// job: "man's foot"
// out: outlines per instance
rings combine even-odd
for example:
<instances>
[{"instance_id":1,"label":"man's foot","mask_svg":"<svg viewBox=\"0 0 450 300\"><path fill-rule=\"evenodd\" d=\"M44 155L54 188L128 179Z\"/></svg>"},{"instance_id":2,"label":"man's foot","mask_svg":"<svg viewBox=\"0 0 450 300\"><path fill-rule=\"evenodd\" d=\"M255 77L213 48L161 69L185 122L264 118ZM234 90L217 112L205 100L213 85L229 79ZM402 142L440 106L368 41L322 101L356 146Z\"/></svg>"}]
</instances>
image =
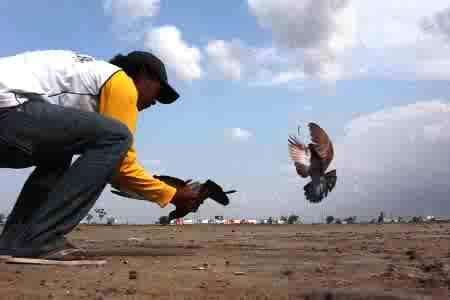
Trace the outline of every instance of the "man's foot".
<instances>
[{"instance_id":1,"label":"man's foot","mask_svg":"<svg viewBox=\"0 0 450 300\"><path fill-rule=\"evenodd\" d=\"M24 264L47 265L53 265L74 266L95 265L97 266L104 265L108 262L105 260L92 259L76 260L54 260L44 259L26 258L13 257L4 260L4 263L19 264Z\"/></svg>"},{"instance_id":2,"label":"man's foot","mask_svg":"<svg viewBox=\"0 0 450 300\"><path fill-rule=\"evenodd\" d=\"M41 255L36 258L51 260L69 261L78 260L82 260L87 259L87 254L85 250L76 248L64 248L66 249L61 249L52 251L48 253Z\"/></svg>"},{"instance_id":3,"label":"man's foot","mask_svg":"<svg viewBox=\"0 0 450 300\"><path fill-rule=\"evenodd\" d=\"M55 265L101 265L106 264L106 260L100 258L94 259L89 259L88 255L86 250L78 248L67 242L64 248L60 249L53 250L35 257L15 257L5 258L3 262L10 263L34 264Z\"/></svg>"}]
</instances>

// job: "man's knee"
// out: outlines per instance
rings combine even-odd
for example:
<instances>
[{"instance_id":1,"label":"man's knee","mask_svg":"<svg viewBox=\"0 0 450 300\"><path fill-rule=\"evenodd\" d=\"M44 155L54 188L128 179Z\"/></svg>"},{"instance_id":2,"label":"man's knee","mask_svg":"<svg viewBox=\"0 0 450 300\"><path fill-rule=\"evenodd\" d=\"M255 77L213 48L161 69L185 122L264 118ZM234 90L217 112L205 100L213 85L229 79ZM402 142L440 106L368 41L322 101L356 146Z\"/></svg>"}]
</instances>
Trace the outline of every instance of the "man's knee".
<instances>
[{"instance_id":1,"label":"man's knee","mask_svg":"<svg viewBox=\"0 0 450 300\"><path fill-rule=\"evenodd\" d=\"M108 125L109 137L111 139L123 146L123 148L128 149L130 148L133 142L133 136L131 132L127 126L121 122L116 120L111 120L110 124Z\"/></svg>"}]
</instances>

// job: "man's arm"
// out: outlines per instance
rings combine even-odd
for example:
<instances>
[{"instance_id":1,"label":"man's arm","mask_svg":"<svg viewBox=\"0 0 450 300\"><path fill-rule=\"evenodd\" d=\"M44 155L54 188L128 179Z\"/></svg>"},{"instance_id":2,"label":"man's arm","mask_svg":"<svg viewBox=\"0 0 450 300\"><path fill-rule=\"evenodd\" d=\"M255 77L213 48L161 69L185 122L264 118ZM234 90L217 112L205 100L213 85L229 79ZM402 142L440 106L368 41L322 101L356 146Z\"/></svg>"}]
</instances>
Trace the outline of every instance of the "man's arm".
<instances>
[{"instance_id":1,"label":"man's arm","mask_svg":"<svg viewBox=\"0 0 450 300\"><path fill-rule=\"evenodd\" d=\"M111 183L114 187L131 191L140 195L151 201L156 202L161 207L165 207L172 199L176 192L176 189L155 178L145 171L143 167L137 162L137 155L133 145L127 153L126 156L119 167L118 172ZM99 111L102 115L113 118L120 121L126 125L133 134L135 133L138 112L137 107L137 100L138 96L136 88L131 78L128 77L125 72L119 71L108 80L102 89L100 95Z\"/></svg>"}]
</instances>

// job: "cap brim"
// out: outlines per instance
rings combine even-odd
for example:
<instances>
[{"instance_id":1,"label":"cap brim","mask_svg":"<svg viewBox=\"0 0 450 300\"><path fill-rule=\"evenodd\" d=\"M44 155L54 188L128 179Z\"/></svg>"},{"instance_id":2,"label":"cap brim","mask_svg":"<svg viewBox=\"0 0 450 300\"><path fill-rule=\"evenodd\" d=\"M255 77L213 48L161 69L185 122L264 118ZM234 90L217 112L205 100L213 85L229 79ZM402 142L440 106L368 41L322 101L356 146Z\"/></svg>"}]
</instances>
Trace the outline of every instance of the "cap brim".
<instances>
[{"instance_id":1,"label":"cap brim","mask_svg":"<svg viewBox=\"0 0 450 300\"><path fill-rule=\"evenodd\" d=\"M161 81L161 87L160 94L157 100L159 102L163 104L170 104L174 102L179 98L179 94L166 82Z\"/></svg>"}]
</instances>

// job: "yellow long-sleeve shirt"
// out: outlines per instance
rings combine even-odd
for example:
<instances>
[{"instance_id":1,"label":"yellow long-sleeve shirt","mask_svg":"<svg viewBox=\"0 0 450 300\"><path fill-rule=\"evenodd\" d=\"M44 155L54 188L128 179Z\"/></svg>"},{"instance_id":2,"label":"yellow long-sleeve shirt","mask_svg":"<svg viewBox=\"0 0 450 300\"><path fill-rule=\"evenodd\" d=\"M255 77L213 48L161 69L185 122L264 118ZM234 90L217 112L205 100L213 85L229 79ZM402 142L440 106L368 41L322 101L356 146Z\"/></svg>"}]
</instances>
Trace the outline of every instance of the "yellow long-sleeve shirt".
<instances>
[{"instance_id":1,"label":"yellow long-sleeve shirt","mask_svg":"<svg viewBox=\"0 0 450 300\"><path fill-rule=\"evenodd\" d=\"M161 207L165 207L172 199L176 191L176 189L155 178L144 170L137 160L137 155L133 144L127 153L118 170L117 174L112 181L112 185L122 189L128 190L144 197L150 201L155 202ZM102 89L100 94L99 111L100 114L113 118L125 124L133 134L135 133L138 111L137 106L138 92L131 78L123 71L119 71L112 76L105 84Z\"/></svg>"}]
</instances>

